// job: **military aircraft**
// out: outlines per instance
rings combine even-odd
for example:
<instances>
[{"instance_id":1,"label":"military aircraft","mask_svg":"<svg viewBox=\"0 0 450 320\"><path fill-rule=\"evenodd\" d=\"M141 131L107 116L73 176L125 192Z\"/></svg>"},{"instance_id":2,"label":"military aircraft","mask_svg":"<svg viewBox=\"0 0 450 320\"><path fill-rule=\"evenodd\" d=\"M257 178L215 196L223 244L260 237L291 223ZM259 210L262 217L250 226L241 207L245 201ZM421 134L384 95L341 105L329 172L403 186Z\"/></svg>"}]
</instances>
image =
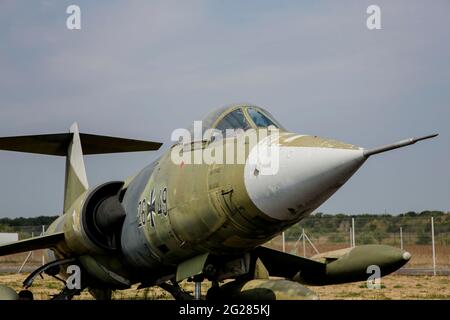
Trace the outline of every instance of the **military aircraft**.
<instances>
[{"instance_id":1,"label":"military aircraft","mask_svg":"<svg viewBox=\"0 0 450 320\"><path fill-rule=\"evenodd\" d=\"M61 215L49 226L44 235L0 246L0 256L46 248L47 263L33 272L24 280L24 287L29 288L38 275L46 274L58 278L66 285L53 299L71 299L86 288L97 299L110 299L112 291L126 289L137 283L140 288L159 286L172 294L175 299L316 299L317 295L306 286L325 285L368 280L368 266L379 266L381 277L393 272L405 264L411 256L408 252L386 245L362 245L325 253L307 258L267 248L264 244L310 214L342 186L360 167L371 156L437 136L437 134L405 140L378 148L366 149L331 139L293 133L284 128L265 109L249 104L238 104L217 109L208 114L201 123L201 129L225 134L197 135L191 140L175 142L162 156L135 175L120 181L110 181L94 187L89 186L82 155L158 150L162 143L80 133L76 123L65 133L0 138L0 149L4 150L66 157L64 207ZM276 150L276 167L271 172L255 153L256 147L264 145ZM212 151L228 155L232 161L195 161L195 154ZM67 280L71 275L68 266L79 267L81 278L79 287L69 286ZM194 294L184 291L178 284L187 279L195 283ZM236 143L250 133L257 134L256 144L251 145L245 138L242 145ZM207 279L211 285L205 296L201 291L201 283ZM240 150L244 161L236 161Z\"/></svg>"}]
</instances>

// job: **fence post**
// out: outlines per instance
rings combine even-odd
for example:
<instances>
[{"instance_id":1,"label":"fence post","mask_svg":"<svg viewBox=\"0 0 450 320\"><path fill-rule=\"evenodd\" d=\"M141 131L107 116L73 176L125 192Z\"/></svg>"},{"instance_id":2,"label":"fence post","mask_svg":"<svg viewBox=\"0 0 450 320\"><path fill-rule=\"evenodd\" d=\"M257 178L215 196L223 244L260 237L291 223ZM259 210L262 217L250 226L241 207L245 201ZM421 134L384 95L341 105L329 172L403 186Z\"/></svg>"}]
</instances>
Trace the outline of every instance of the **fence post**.
<instances>
[{"instance_id":1,"label":"fence post","mask_svg":"<svg viewBox=\"0 0 450 320\"><path fill-rule=\"evenodd\" d=\"M31 253L31 259L32 261L34 257L33 252L34 251L30 251ZM32 238L34 238L34 233L32 230L31 237Z\"/></svg>"},{"instance_id":2,"label":"fence post","mask_svg":"<svg viewBox=\"0 0 450 320\"><path fill-rule=\"evenodd\" d=\"M400 246L403 251L403 238L402 227L400 227Z\"/></svg>"},{"instance_id":3,"label":"fence post","mask_svg":"<svg viewBox=\"0 0 450 320\"><path fill-rule=\"evenodd\" d=\"M285 241L285 232L282 232L282 251L285 252L286 252Z\"/></svg>"},{"instance_id":4,"label":"fence post","mask_svg":"<svg viewBox=\"0 0 450 320\"><path fill-rule=\"evenodd\" d=\"M434 219L435 218L431 217L431 224L432 242L432 250L433 268L433 273L435 277L436 275L436 265L435 248L434 230Z\"/></svg>"},{"instance_id":5,"label":"fence post","mask_svg":"<svg viewBox=\"0 0 450 320\"><path fill-rule=\"evenodd\" d=\"M30 257L32 253L32 251L30 251L20 267L19 268L17 272L17 273L21 273L25 265Z\"/></svg>"},{"instance_id":6,"label":"fence post","mask_svg":"<svg viewBox=\"0 0 450 320\"><path fill-rule=\"evenodd\" d=\"M320 254L320 253L316 247L307 235L308 234L304 233L304 236L309 243L316 253L316 254Z\"/></svg>"},{"instance_id":7,"label":"fence post","mask_svg":"<svg viewBox=\"0 0 450 320\"><path fill-rule=\"evenodd\" d=\"M355 237L355 221L353 217L352 218L352 247L355 247L356 246Z\"/></svg>"},{"instance_id":8,"label":"fence post","mask_svg":"<svg viewBox=\"0 0 450 320\"><path fill-rule=\"evenodd\" d=\"M303 251L303 256L306 257L306 250L305 239L305 235L304 228L302 228L302 235Z\"/></svg>"},{"instance_id":9,"label":"fence post","mask_svg":"<svg viewBox=\"0 0 450 320\"><path fill-rule=\"evenodd\" d=\"M43 252L42 255L42 265L45 265L45 257ZM41 235L44 236L45 232L45 227L46 226L42 225L42 231Z\"/></svg>"},{"instance_id":10,"label":"fence post","mask_svg":"<svg viewBox=\"0 0 450 320\"><path fill-rule=\"evenodd\" d=\"M353 247L352 232L352 227L350 227L349 230L349 235L350 243L350 247Z\"/></svg>"}]
</instances>

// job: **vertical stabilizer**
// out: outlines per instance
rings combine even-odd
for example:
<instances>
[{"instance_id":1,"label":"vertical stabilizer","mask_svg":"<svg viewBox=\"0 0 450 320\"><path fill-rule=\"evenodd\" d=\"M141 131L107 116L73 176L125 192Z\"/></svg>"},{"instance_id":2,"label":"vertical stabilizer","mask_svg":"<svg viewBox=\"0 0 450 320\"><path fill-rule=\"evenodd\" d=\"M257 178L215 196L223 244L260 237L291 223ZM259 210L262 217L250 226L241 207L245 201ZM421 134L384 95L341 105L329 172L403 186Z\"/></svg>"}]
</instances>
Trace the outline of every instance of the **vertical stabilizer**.
<instances>
[{"instance_id":1,"label":"vertical stabilizer","mask_svg":"<svg viewBox=\"0 0 450 320\"><path fill-rule=\"evenodd\" d=\"M67 152L65 181L64 200L64 213L68 210L75 200L88 189L88 182L84 162L81 141L77 123L74 123L70 129L70 133L72 133L72 140L69 144Z\"/></svg>"},{"instance_id":2,"label":"vertical stabilizer","mask_svg":"<svg viewBox=\"0 0 450 320\"><path fill-rule=\"evenodd\" d=\"M77 122L70 127L70 132L63 133L4 137L0 137L0 150L59 156L66 157L65 188L64 193L64 214L72 205L84 192L88 190L88 182L83 157L83 153L87 155L118 153L158 150L162 144L158 142L89 134L79 132Z\"/></svg>"}]
</instances>

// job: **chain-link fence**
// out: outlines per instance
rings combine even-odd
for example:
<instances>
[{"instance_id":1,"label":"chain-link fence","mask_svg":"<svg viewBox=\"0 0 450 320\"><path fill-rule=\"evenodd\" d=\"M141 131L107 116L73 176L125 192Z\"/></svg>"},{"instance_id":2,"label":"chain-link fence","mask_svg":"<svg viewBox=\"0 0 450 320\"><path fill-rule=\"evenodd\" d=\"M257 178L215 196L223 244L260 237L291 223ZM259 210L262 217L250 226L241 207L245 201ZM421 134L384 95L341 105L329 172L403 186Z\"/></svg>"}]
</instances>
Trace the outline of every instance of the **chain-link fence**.
<instances>
[{"instance_id":1,"label":"chain-link fence","mask_svg":"<svg viewBox=\"0 0 450 320\"><path fill-rule=\"evenodd\" d=\"M45 263L45 259L44 250L35 250L33 251L16 254L0 257L0 272L15 272L24 271L29 272L35 269L36 267ZM40 226L11 226L3 228L2 232L13 233L17 233L19 240L22 240L42 235L42 232L47 229L48 225L44 225Z\"/></svg>"},{"instance_id":2,"label":"chain-link fence","mask_svg":"<svg viewBox=\"0 0 450 320\"><path fill-rule=\"evenodd\" d=\"M448 213L436 216L412 216L403 215L399 216L382 215L376 216L355 216L351 217L346 215L314 215L307 218L284 233L284 251L301 256L311 257L316 254L339 249L351 247L354 241L355 245L372 244L383 244L402 248L412 254L412 258L404 268L430 271L436 269L438 273L445 273L450 271L450 216ZM283 250L283 238L281 234L266 244L278 250ZM433 257L433 246L434 248L434 260Z\"/></svg>"},{"instance_id":3,"label":"chain-link fence","mask_svg":"<svg viewBox=\"0 0 450 320\"><path fill-rule=\"evenodd\" d=\"M14 232L18 233L19 237L19 240L27 239L27 238L39 236L40 235L46 230L48 226L47 225L43 225L41 226L15 226L9 227L9 232Z\"/></svg>"},{"instance_id":4,"label":"chain-link fence","mask_svg":"<svg viewBox=\"0 0 450 320\"><path fill-rule=\"evenodd\" d=\"M284 234L284 251L301 256L311 257L316 254L339 249L351 247L354 238L355 245L372 244L384 244L394 246L408 251L412 254L412 258L404 268L418 270L432 270L436 269L438 273L450 272L450 214L415 216L402 215L398 216L382 215L361 216L335 215L312 215L289 229ZM18 269L26 259L25 269L43 263L43 250L37 250L31 253L21 253L0 258L0 262L3 269ZM48 226L21 226L19 227L9 227L7 232L17 232L20 240L40 235ZM271 240L267 246L283 251L283 237L281 235ZM434 259L433 261L433 232L434 234ZM433 227L431 221L433 216Z\"/></svg>"}]
</instances>

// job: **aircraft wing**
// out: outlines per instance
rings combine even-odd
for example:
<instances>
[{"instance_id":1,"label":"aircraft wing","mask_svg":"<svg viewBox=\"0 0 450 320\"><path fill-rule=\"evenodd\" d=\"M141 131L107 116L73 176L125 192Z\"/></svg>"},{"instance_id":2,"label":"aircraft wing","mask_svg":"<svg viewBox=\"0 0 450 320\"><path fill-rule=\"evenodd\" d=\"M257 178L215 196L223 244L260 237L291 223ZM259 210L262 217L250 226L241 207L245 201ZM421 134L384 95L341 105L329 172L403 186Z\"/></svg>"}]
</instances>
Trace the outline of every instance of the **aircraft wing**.
<instances>
[{"instance_id":1,"label":"aircraft wing","mask_svg":"<svg viewBox=\"0 0 450 320\"><path fill-rule=\"evenodd\" d=\"M0 246L0 256L8 255L18 253L30 251L39 249L43 249L52 247L64 240L64 232L57 233L41 236L10 243L5 244Z\"/></svg>"},{"instance_id":2,"label":"aircraft wing","mask_svg":"<svg viewBox=\"0 0 450 320\"><path fill-rule=\"evenodd\" d=\"M262 262L271 276L275 276L287 278L304 284L315 285L325 285L361 281L366 281L369 275L368 268L374 266L378 267L382 276L392 273L407 263L411 256L409 253L401 249L384 245L362 245L323 253L315 256L311 259L300 257L264 247L259 247L254 250L256 254Z\"/></svg>"},{"instance_id":3,"label":"aircraft wing","mask_svg":"<svg viewBox=\"0 0 450 320\"><path fill-rule=\"evenodd\" d=\"M255 249L255 254L259 257L271 276L289 278L293 278L298 273L311 275L316 274L317 276L325 274L326 270L326 264L313 260L305 258L264 247L259 247Z\"/></svg>"}]
</instances>

